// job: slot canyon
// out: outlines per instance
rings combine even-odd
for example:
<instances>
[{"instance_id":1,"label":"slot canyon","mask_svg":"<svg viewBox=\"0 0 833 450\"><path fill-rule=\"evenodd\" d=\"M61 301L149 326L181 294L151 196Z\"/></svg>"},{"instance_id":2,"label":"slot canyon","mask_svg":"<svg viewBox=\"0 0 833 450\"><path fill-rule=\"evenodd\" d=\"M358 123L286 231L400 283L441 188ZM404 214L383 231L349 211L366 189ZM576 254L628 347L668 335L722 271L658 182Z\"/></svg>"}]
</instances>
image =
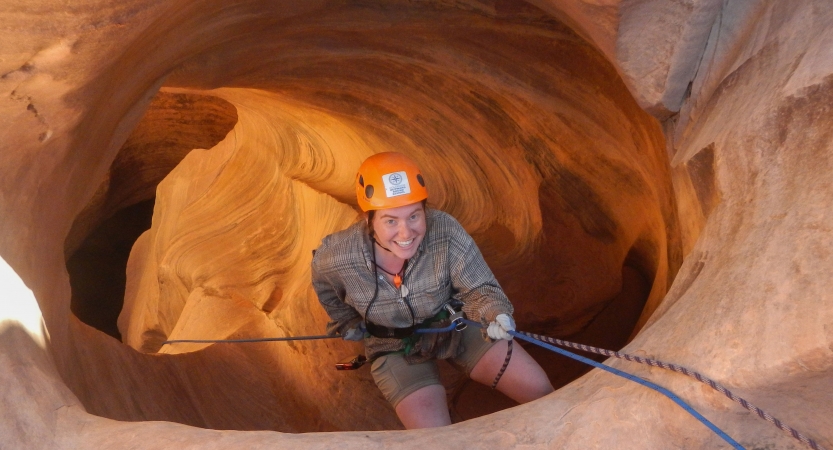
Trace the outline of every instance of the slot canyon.
<instances>
[{"instance_id":1,"label":"slot canyon","mask_svg":"<svg viewBox=\"0 0 833 450\"><path fill-rule=\"evenodd\" d=\"M310 258L324 237L361 219L353 184L359 164L374 152L399 151L416 160L426 177L430 206L451 213L473 237L514 306L518 329L685 366L710 378L814 440L820 448L833 449L833 9L825 0L199 0L195 1L9 0L0 6L0 444L4 448L426 448L681 449L730 448L726 441L668 398L640 384L523 343L545 370L557 391L523 406L440 363L453 425L429 430L405 430L365 368L337 372L334 363L363 352L363 345L339 339L235 344L164 343L178 338L219 340L321 335L328 320L310 285ZM667 388L747 449L805 449L807 445L709 387L679 373L622 360L591 357Z\"/></svg>"}]
</instances>

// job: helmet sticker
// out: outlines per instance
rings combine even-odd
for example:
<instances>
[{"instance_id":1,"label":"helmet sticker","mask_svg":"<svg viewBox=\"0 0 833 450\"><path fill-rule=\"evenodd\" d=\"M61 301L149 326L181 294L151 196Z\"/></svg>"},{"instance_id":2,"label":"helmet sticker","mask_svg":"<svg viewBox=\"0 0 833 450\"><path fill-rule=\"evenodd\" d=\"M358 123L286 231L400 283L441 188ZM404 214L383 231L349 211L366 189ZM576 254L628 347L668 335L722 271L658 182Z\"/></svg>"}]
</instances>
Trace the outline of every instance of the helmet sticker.
<instances>
[{"instance_id":1,"label":"helmet sticker","mask_svg":"<svg viewBox=\"0 0 833 450\"><path fill-rule=\"evenodd\" d=\"M382 178L385 188L386 196L389 198L401 195L411 194L411 191L407 175L405 171L398 172L395 172L383 175Z\"/></svg>"}]
</instances>

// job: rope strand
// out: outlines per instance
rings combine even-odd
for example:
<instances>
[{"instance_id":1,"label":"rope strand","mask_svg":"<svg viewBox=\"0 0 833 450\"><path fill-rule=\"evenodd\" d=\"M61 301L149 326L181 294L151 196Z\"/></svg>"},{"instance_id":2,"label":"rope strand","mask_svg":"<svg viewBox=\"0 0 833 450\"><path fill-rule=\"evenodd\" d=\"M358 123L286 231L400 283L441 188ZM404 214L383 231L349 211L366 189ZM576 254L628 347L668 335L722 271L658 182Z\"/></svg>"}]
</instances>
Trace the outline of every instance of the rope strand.
<instances>
[{"instance_id":1,"label":"rope strand","mask_svg":"<svg viewBox=\"0 0 833 450\"><path fill-rule=\"evenodd\" d=\"M329 339L340 338L343 336L337 335L315 335L311 336L300 336L292 337L270 338L235 339L233 340L168 340L162 343L162 345L180 343L247 343L262 342L285 341L306 340Z\"/></svg>"},{"instance_id":2,"label":"rope strand","mask_svg":"<svg viewBox=\"0 0 833 450\"><path fill-rule=\"evenodd\" d=\"M491 386L492 389L495 389L498 383L502 377L508 366L510 362L513 350L513 340L509 340L507 346L507 352L504 363L498 373L493 382Z\"/></svg>"},{"instance_id":3,"label":"rope strand","mask_svg":"<svg viewBox=\"0 0 833 450\"><path fill-rule=\"evenodd\" d=\"M815 450L826 450L820 444L774 417L765 411L733 393L724 386L701 374L685 367L657 360L599 348L571 342L527 332L519 333L537 340L609 357L613 357L681 373L709 386L765 420L771 423L781 430Z\"/></svg>"}]
</instances>

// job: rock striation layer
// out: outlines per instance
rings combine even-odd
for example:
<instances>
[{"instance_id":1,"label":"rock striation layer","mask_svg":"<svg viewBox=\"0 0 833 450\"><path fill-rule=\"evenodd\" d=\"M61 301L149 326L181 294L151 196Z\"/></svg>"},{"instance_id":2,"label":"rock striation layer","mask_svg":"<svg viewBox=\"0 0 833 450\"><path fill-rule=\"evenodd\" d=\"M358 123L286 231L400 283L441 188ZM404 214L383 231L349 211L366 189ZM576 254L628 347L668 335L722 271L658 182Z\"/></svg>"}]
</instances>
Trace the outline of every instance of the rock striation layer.
<instances>
[{"instance_id":1,"label":"rock striation layer","mask_svg":"<svg viewBox=\"0 0 833 450\"><path fill-rule=\"evenodd\" d=\"M355 170L366 155L387 149L409 153L427 172L432 205L450 212L473 234L516 306L519 328L601 345L692 367L832 448L833 302L829 264L833 235L830 225L833 67L833 15L822 1L670 1L498 0L420 1L176 2L87 0L69 7L48 2L13 2L0 8L0 222L0 387L5 406L0 426L3 447L70 448L147 446L332 448L463 446L563 448L716 448L723 441L664 397L598 370L571 381L581 370L547 354L536 353L555 381L568 385L542 400L436 430L375 432L401 428L367 374L334 372L332 362L361 349L341 342L161 346L165 338L226 338L319 334L326 320L309 287L309 257L321 237L358 219L350 187ZM76 318L78 292L71 292L67 264L92 232L121 210L155 198L152 224L131 249L117 339ZM613 365L667 386L748 448L802 448L798 442L720 395L675 374L613 361ZM489 413L502 403L445 372L457 420Z\"/></svg>"}]
</instances>

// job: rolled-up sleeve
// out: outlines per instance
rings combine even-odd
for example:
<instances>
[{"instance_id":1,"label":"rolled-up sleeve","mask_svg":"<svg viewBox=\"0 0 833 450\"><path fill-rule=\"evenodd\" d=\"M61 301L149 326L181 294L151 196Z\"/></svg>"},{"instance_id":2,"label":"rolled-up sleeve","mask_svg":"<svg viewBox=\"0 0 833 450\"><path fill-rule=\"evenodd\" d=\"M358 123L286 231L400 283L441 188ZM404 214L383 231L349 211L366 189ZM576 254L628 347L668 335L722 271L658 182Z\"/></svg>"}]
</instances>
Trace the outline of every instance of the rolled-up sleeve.
<instances>
[{"instance_id":1,"label":"rolled-up sleeve","mask_svg":"<svg viewBox=\"0 0 833 450\"><path fill-rule=\"evenodd\" d=\"M460 227L453 234L450 247L451 279L456 293L455 297L463 302L463 308L466 314L472 319L480 322L485 325L495 320L496 316L500 314L512 314L514 308L485 261L478 247L469 234Z\"/></svg>"}]
</instances>

